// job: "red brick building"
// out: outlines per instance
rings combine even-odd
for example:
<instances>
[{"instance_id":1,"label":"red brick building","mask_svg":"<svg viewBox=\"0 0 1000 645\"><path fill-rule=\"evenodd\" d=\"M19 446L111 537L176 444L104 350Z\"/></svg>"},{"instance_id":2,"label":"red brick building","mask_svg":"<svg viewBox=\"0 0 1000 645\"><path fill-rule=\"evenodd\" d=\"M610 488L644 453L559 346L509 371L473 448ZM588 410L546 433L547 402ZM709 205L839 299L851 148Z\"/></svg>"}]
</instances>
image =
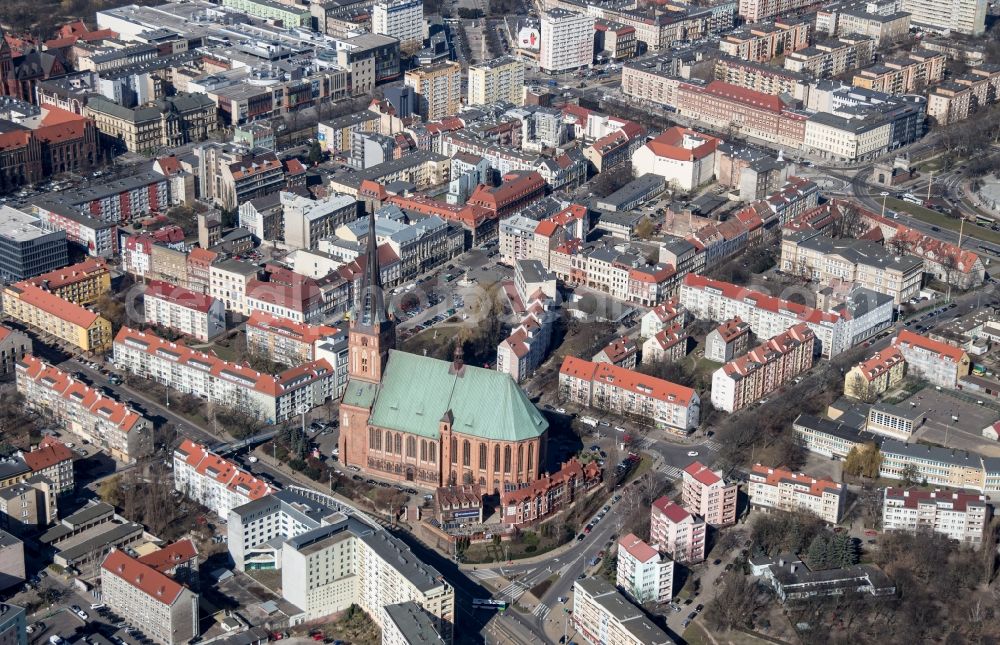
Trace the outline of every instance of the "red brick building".
<instances>
[{"instance_id":1,"label":"red brick building","mask_svg":"<svg viewBox=\"0 0 1000 645\"><path fill-rule=\"evenodd\" d=\"M601 482L602 470L593 460L585 465L574 457L565 463L557 473L543 476L529 485L516 489L502 492L500 496L501 523L508 526L519 527L534 523L568 507Z\"/></svg>"},{"instance_id":2,"label":"red brick building","mask_svg":"<svg viewBox=\"0 0 1000 645\"><path fill-rule=\"evenodd\" d=\"M483 208L490 212L494 218L503 218L525 207L545 195L546 183L539 173L534 171L514 171L503 176L501 185L497 187L488 186L481 184L477 186L468 200L468 204Z\"/></svg>"}]
</instances>

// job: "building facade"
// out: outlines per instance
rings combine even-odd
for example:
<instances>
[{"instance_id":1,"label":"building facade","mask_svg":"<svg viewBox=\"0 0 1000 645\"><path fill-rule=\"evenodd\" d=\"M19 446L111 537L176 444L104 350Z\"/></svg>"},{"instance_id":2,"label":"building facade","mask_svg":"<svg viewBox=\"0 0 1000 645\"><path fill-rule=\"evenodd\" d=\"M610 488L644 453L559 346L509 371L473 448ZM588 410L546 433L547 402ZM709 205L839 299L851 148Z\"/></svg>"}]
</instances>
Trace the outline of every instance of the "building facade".
<instances>
[{"instance_id":1,"label":"building facade","mask_svg":"<svg viewBox=\"0 0 1000 645\"><path fill-rule=\"evenodd\" d=\"M166 282L154 280L147 285L143 297L145 321L150 324L158 325L192 337L203 342L208 342L226 331L226 311L222 302L205 294L198 293Z\"/></svg>"},{"instance_id":2,"label":"building facade","mask_svg":"<svg viewBox=\"0 0 1000 645\"><path fill-rule=\"evenodd\" d=\"M698 514L710 525L716 527L728 526L735 523L736 519L738 487L736 483L727 483L723 478L721 471L713 471L696 460L682 470L682 506L690 512Z\"/></svg>"},{"instance_id":3,"label":"building facade","mask_svg":"<svg viewBox=\"0 0 1000 645\"><path fill-rule=\"evenodd\" d=\"M542 13L541 17L539 66L543 72L558 73L579 69L592 64L594 55L594 17L584 14L567 11L563 9L554 9Z\"/></svg>"},{"instance_id":4,"label":"building facade","mask_svg":"<svg viewBox=\"0 0 1000 645\"><path fill-rule=\"evenodd\" d=\"M111 323L101 315L30 284L18 283L6 287L3 294L4 311L9 316L37 330L51 335L83 352L102 352L109 348L111 337Z\"/></svg>"},{"instance_id":5,"label":"building facade","mask_svg":"<svg viewBox=\"0 0 1000 645\"><path fill-rule=\"evenodd\" d=\"M517 106L522 105L524 101L524 64L520 59L510 56L500 58L470 66L468 74L468 104L472 106L493 104L502 101L512 103Z\"/></svg>"},{"instance_id":6,"label":"building facade","mask_svg":"<svg viewBox=\"0 0 1000 645\"><path fill-rule=\"evenodd\" d=\"M925 379L932 384L940 387L955 388L960 378L969 374L971 366L969 355L962 349L951 344L930 339L904 329L893 339L892 344L902 355L906 362L909 373Z\"/></svg>"},{"instance_id":7,"label":"building facade","mask_svg":"<svg viewBox=\"0 0 1000 645\"><path fill-rule=\"evenodd\" d=\"M749 484L749 494L751 505L758 508L791 511L805 510L813 513L829 524L837 524L843 515L846 498L846 487L842 484L823 479L818 479L780 467L776 468L755 464L751 470Z\"/></svg>"},{"instance_id":8,"label":"building facade","mask_svg":"<svg viewBox=\"0 0 1000 645\"><path fill-rule=\"evenodd\" d=\"M983 544L985 532L991 521L993 508L984 495L960 492L928 491L916 488L906 489L886 487L883 498L882 529L886 531L905 531L914 532L926 530L941 534L952 540L977 548Z\"/></svg>"},{"instance_id":9,"label":"building facade","mask_svg":"<svg viewBox=\"0 0 1000 645\"><path fill-rule=\"evenodd\" d=\"M651 508L650 541L672 557L675 561L687 564L696 564L702 562L705 558L706 525L704 520L687 511L681 506L664 496L654 501Z\"/></svg>"},{"instance_id":10,"label":"building facade","mask_svg":"<svg viewBox=\"0 0 1000 645\"><path fill-rule=\"evenodd\" d=\"M673 577L674 564L671 559L660 554L655 546L651 546L631 533L618 539L618 556L616 576L616 585L640 604L647 602L666 603L672 599Z\"/></svg>"}]
</instances>

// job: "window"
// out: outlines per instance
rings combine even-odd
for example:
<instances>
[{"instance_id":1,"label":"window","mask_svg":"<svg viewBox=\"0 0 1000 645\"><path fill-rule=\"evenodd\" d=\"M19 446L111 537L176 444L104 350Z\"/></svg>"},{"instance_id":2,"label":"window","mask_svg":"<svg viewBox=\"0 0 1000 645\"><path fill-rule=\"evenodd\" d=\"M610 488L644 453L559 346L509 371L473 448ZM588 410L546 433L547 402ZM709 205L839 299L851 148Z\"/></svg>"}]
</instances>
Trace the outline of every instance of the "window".
<instances>
[{"instance_id":1,"label":"window","mask_svg":"<svg viewBox=\"0 0 1000 645\"><path fill-rule=\"evenodd\" d=\"M428 442L428 460L432 463L436 463L436 444L432 442Z\"/></svg>"},{"instance_id":2,"label":"window","mask_svg":"<svg viewBox=\"0 0 1000 645\"><path fill-rule=\"evenodd\" d=\"M500 468L500 446L496 445L494 449L494 470L499 472Z\"/></svg>"},{"instance_id":3,"label":"window","mask_svg":"<svg viewBox=\"0 0 1000 645\"><path fill-rule=\"evenodd\" d=\"M425 440L421 440L420 445L420 461L428 461L427 450L427 443Z\"/></svg>"},{"instance_id":4,"label":"window","mask_svg":"<svg viewBox=\"0 0 1000 645\"><path fill-rule=\"evenodd\" d=\"M527 454L528 458L527 463L527 472L526 474L528 479L531 479L532 477L531 473L533 473L533 444L529 444Z\"/></svg>"},{"instance_id":5,"label":"window","mask_svg":"<svg viewBox=\"0 0 1000 645\"><path fill-rule=\"evenodd\" d=\"M469 440L463 440L462 461L462 465L466 467L470 467L470 455L471 449Z\"/></svg>"},{"instance_id":6,"label":"window","mask_svg":"<svg viewBox=\"0 0 1000 645\"><path fill-rule=\"evenodd\" d=\"M401 435L397 433L394 438L394 453L402 455L402 439Z\"/></svg>"},{"instance_id":7,"label":"window","mask_svg":"<svg viewBox=\"0 0 1000 645\"><path fill-rule=\"evenodd\" d=\"M416 458L416 439L411 436L406 438L406 456L409 458Z\"/></svg>"},{"instance_id":8,"label":"window","mask_svg":"<svg viewBox=\"0 0 1000 645\"><path fill-rule=\"evenodd\" d=\"M519 445L517 449L517 473L520 474L523 470L523 464L524 466L523 457L524 457L523 450L523 445Z\"/></svg>"},{"instance_id":9,"label":"window","mask_svg":"<svg viewBox=\"0 0 1000 645\"><path fill-rule=\"evenodd\" d=\"M479 448L479 470L486 470L487 466L487 447L485 443L480 443Z\"/></svg>"},{"instance_id":10,"label":"window","mask_svg":"<svg viewBox=\"0 0 1000 645\"><path fill-rule=\"evenodd\" d=\"M385 445L384 449L387 453L392 451L392 436L391 432L387 431L385 433Z\"/></svg>"},{"instance_id":11,"label":"window","mask_svg":"<svg viewBox=\"0 0 1000 645\"><path fill-rule=\"evenodd\" d=\"M510 446L505 446L504 451L504 473L511 473L511 450Z\"/></svg>"},{"instance_id":12,"label":"window","mask_svg":"<svg viewBox=\"0 0 1000 645\"><path fill-rule=\"evenodd\" d=\"M457 438L452 437L450 444L451 459L451 463L457 464L458 456L458 447Z\"/></svg>"}]
</instances>

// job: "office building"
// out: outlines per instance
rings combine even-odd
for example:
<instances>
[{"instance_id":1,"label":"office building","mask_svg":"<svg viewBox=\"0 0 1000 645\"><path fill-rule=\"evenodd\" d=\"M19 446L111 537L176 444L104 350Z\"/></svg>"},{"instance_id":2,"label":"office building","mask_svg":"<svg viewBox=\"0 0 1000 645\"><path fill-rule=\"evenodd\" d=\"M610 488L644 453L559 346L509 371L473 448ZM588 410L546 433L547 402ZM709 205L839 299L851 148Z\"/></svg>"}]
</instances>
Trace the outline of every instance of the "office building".
<instances>
[{"instance_id":1,"label":"office building","mask_svg":"<svg viewBox=\"0 0 1000 645\"><path fill-rule=\"evenodd\" d=\"M647 602L666 603L672 599L674 561L668 557L660 554L657 548L648 544L630 532L618 540L618 549L616 585L638 603L643 604Z\"/></svg>"},{"instance_id":2,"label":"office building","mask_svg":"<svg viewBox=\"0 0 1000 645\"><path fill-rule=\"evenodd\" d=\"M560 9L555 9L541 13L541 19L539 68L546 73L560 73L587 67L593 63L594 49L594 17L581 13L576 13Z\"/></svg>"},{"instance_id":3,"label":"office building","mask_svg":"<svg viewBox=\"0 0 1000 645\"><path fill-rule=\"evenodd\" d=\"M687 511L683 507L664 496L654 501L651 508L650 541L672 557L675 561L688 564L696 564L702 562L705 557L706 524L703 519Z\"/></svg>"},{"instance_id":4,"label":"office building","mask_svg":"<svg viewBox=\"0 0 1000 645\"><path fill-rule=\"evenodd\" d=\"M487 105L503 101L519 106L523 104L525 84L524 77L524 63L519 59L512 56L506 56L469 66L468 93L468 102L469 106Z\"/></svg>"},{"instance_id":5,"label":"office building","mask_svg":"<svg viewBox=\"0 0 1000 645\"><path fill-rule=\"evenodd\" d=\"M173 147L204 140L216 130L218 121L216 104L206 95L201 93L190 94L180 93L173 96L163 98L144 106L129 108L100 96L90 98L84 110L85 115L93 119L104 141L118 150L149 154L166 147Z\"/></svg>"},{"instance_id":6,"label":"office building","mask_svg":"<svg viewBox=\"0 0 1000 645\"><path fill-rule=\"evenodd\" d=\"M462 69L458 63L449 61L406 71L404 78L405 85L412 87L417 95L417 113L426 121L433 121L457 114L461 108L462 86Z\"/></svg>"},{"instance_id":7,"label":"office building","mask_svg":"<svg viewBox=\"0 0 1000 645\"><path fill-rule=\"evenodd\" d=\"M424 41L423 32L424 26L423 4L422 0L379 0L372 5L371 15L372 27L370 31L374 34L392 37L398 39L402 50L412 51L420 47Z\"/></svg>"},{"instance_id":8,"label":"office building","mask_svg":"<svg viewBox=\"0 0 1000 645\"><path fill-rule=\"evenodd\" d=\"M436 626L434 617L413 600L385 606L386 621L382 626L382 645L447 645Z\"/></svg>"},{"instance_id":9,"label":"office building","mask_svg":"<svg viewBox=\"0 0 1000 645\"><path fill-rule=\"evenodd\" d=\"M690 512L698 514L710 525L716 527L728 526L735 523L736 519L738 487L736 483L727 483L723 478L721 471L713 471L699 461L695 461L682 470L683 491L682 496L682 506Z\"/></svg>"},{"instance_id":10,"label":"office building","mask_svg":"<svg viewBox=\"0 0 1000 645\"><path fill-rule=\"evenodd\" d=\"M828 524L837 524L842 516L846 499L846 488L843 484L824 479L817 479L802 473L797 473L783 467L771 468L758 463L753 466L750 473L748 493L752 507L763 509L777 509L789 512L803 510L811 512Z\"/></svg>"},{"instance_id":11,"label":"office building","mask_svg":"<svg viewBox=\"0 0 1000 645\"><path fill-rule=\"evenodd\" d=\"M882 511L882 530L887 531L904 531L915 532L925 530L944 535L949 539L977 548L983 544L986 529L990 526L994 508L984 495L961 492L929 491L916 488L904 489L887 487L884 492Z\"/></svg>"},{"instance_id":12,"label":"office building","mask_svg":"<svg viewBox=\"0 0 1000 645\"><path fill-rule=\"evenodd\" d=\"M574 582L572 621L579 635L588 643L606 645L670 645L675 642L670 636L651 621L642 610L630 602L605 579L597 577L588 577Z\"/></svg>"},{"instance_id":13,"label":"office building","mask_svg":"<svg viewBox=\"0 0 1000 645\"><path fill-rule=\"evenodd\" d=\"M332 194L321 200L314 200L296 193L282 191L280 195L284 224L284 242L292 248L317 249L322 238L333 236L338 227L354 221L358 213L357 201L348 195Z\"/></svg>"},{"instance_id":14,"label":"office building","mask_svg":"<svg viewBox=\"0 0 1000 645\"><path fill-rule=\"evenodd\" d=\"M0 280L8 281L23 280L65 266L68 262L67 234L63 231L51 231L46 229L39 218L3 204L0 208Z\"/></svg>"}]
</instances>

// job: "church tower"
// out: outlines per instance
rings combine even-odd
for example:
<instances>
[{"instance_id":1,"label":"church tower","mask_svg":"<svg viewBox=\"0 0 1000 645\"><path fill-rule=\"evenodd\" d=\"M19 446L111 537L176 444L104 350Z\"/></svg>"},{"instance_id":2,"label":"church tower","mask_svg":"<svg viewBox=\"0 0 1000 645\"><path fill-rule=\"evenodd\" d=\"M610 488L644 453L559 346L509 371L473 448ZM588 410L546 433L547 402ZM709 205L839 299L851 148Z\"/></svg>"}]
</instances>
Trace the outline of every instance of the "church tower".
<instances>
[{"instance_id":1,"label":"church tower","mask_svg":"<svg viewBox=\"0 0 1000 645\"><path fill-rule=\"evenodd\" d=\"M373 383L380 383L387 361L389 350L395 348L395 323L387 314L385 303L385 296L381 279L375 231L374 214L370 214L369 218L366 265L356 310L349 329L349 375L351 379Z\"/></svg>"},{"instance_id":2,"label":"church tower","mask_svg":"<svg viewBox=\"0 0 1000 645\"><path fill-rule=\"evenodd\" d=\"M8 85L8 81L12 80L13 72L12 52L9 44L2 29L0 29L0 95L11 95Z\"/></svg>"}]
</instances>

